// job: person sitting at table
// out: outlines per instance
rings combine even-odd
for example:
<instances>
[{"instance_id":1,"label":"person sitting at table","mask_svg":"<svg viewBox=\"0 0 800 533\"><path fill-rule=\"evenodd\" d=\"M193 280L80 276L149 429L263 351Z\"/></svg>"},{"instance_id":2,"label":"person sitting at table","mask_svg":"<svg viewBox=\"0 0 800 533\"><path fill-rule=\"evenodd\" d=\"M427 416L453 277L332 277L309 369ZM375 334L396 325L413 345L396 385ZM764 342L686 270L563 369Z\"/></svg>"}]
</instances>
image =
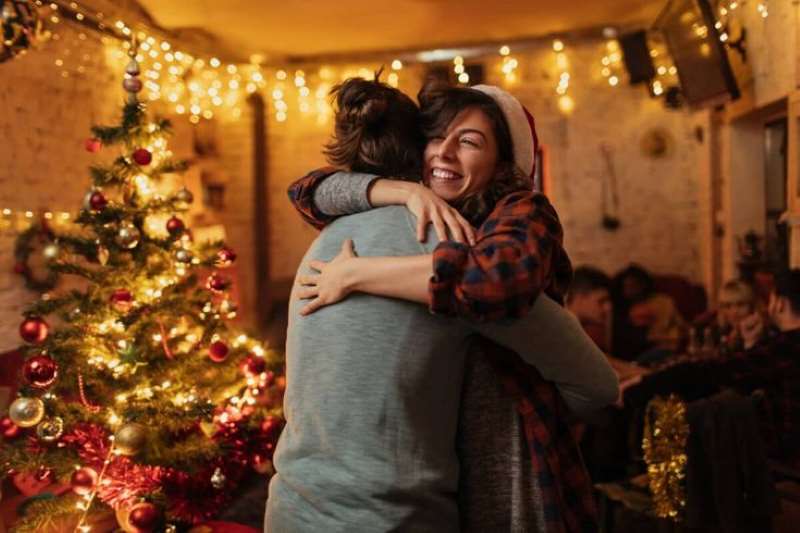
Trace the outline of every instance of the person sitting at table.
<instances>
[{"instance_id":1,"label":"person sitting at table","mask_svg":"<svg viewBox=\"0 0 800 533\"><path fill-rule=\"evenodd\" d=\"M640 383L626 390L624 396L625 405L645 405L648 400L658 394L678 393L688 401L711 395L728 387L746 396L758 390L762 391L764 400L760 405L760 426L770 456L797 464L800 460L800 268L776 274L774 288L769 298L767 320L757 311L740 321L740 333L745 349L722 358L679 364L645 376Z\"/></svg>"},{"instance_id":2,"label":"person sitting at table","mask_svg":"<svg viewBox=\"0 0 800 533\"><path fill-rule=\"evenodd\" d=\"M740 331L740 322L746 317L754 313L757 309L755 293L750 283L737 279L727 281L723 286L720 291L718 308L705 313L693 322L692 326L698 344L711 345L719 347L721 352L727 353L739 351L744 347Z\"/></svg>"},{"instance_id":3,"label":"person sitting at table","mask_svg":"<svg viewBox=\"0 0 800 533\"><path fill-rule=\"evenodd\" d=\"M684 337L686 326L674 302L670 296L656 291L653 278L642 266L632 264L614 277L613 286L614 323L612 339L612 351L616 357L626 360L636 360L645 364L660 360L677 351Z\"/></svg>"}]
</instances>

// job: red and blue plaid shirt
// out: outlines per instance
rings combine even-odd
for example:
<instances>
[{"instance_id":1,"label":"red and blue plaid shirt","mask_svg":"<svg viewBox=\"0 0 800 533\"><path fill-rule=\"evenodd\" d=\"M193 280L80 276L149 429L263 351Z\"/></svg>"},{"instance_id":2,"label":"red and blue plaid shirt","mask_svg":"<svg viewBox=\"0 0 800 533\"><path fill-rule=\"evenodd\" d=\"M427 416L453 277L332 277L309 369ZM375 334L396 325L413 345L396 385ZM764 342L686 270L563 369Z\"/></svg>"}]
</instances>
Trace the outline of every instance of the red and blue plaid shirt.
<instances>
[{"instance_id":1,"label":"red and blue plaid shirt","mask_svg":"<svg viewBox=\"0 0 800 533\"><path fill-rule=\"evenodd\" d=\"M433 252L434 275L430 283L430 310L435 313L460 316L482 321L525 316L542 290L558 301L562 301L572 277L571 263L563 247L563 232L556 212L546 197L531 191L511 193L501 200L476 232L476 245L472 247L450 241L442 241ZM553 384L543 379L537 370L506 350L494 345L489 358L501 373L506 388L516 400L518 411L521 415L535 476L542 492L544 520L548 533L594 532L598 527L597 512L590 479L569 426L567 408ZM337 218L320 212L313 201L315 187L338 169L327 167L313 171L291 185L288 191L290 200L306 222L320 229Z\"/></svg>"}]
</instances>

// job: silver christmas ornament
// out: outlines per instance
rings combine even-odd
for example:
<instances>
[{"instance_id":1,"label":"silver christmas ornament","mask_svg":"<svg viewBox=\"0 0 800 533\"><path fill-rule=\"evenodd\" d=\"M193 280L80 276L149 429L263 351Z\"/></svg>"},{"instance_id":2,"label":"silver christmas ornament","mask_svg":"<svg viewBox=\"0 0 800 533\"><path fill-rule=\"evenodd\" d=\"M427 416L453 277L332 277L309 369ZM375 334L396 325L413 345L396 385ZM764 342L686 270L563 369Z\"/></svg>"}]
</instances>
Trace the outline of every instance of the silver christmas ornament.
<instances>
[{"instance_id":1,"label":"silver christmas ornament","mask_svg":"<svg viewBox=\"0 0 800 533\"><path fill-rule=\"evenodd\" d=\"M43 252L42 251L44 258L48 261L53 261L57 259L60 253L60 249L58 245L54 243L50 243L44 247Z\"/></svg>"},{"instance_id":2,"label":"silver christmas ornament","mask_svg":"<svg viewBox=\"0 0 800 533\"><path fill-rule=\"evenodd\" d=\"M62 436L64 427L63 419L59 417L54 417L50 418L46 418L39 423L36 428L36 435L42 440L46 442L53 442Z\"/></svg>"},{"instance_id":3,"label":"silver christmas ornament","mask_svg":"<svg viewBox=\"0 0 800 533\"><path fill-rule=\"evenodd\" d=\"M131 77L133 78L126 78L123 82L123 86L126 91L130 93L137 93L141 91L143 86L142 81L137 78Z\"/></svg>"},{"instance_id":4,"label":"silver christmas ornament","mask_svg":"<svg viewBox=\"0 0 800 533\"><path fill-rule=\"evenodd\" d=\"M132 224L126 222L118 231L116 241L119 246L128 249L133 249L138 245L141 237L140 231Z\"/></svg>"},{"instance_id":5,"label":"silver christmas ornament","mask_svg":"<svg viewBox=\"0 0 800 533\"><path fill-rule=\"evenodd\" d=\"M193 202L194 198L193 194L187 188L183 187L175 194L175 198L176 206L181 209L186 209Z\"/></svg>"},{"instance_id":6,"label":"silver christmas ornament","mask_svg":"<svg viewBox=\"0 0 800 533\"><path fill-rule=\"evenodd\" d=\"M184 249L180 249L175 252L175 257L178 262L186 264L191 263L193 259L193 254L188 250Z\"/></svg>"},{"instance_id":7,"label":"silver christmas ornament","mask_svg":"<svg viewBox=\"0 0 800 533\"><path fill-rule=\"evenodd\" d=\"M135 59L131 59L131 60L126 67L125 72L129 75L133 77L140 75L140 68L139 64Z\"/></svg>"},{"instance_id":8,"label":"silver christmas ornament","mask_svg":"<svg viewBox=\"0 0 800 533\"><path fill-rule=\"evenodd\" d=\"M44 403L38 398L34 398L20 397L13 402L9 408L9 418L17 425L21 427L30 427L34 426L40 422L44 415Z\"/></svg>"}]
</instances>

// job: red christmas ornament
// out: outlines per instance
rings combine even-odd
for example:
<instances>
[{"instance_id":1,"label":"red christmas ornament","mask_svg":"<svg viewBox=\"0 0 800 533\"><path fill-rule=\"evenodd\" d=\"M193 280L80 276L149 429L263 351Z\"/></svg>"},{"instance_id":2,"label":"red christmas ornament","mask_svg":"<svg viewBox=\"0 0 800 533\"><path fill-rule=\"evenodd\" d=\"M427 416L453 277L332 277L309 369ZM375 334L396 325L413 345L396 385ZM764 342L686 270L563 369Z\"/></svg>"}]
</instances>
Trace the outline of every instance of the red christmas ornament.
<instances>
[{"instance_id":1,"label":"red christmas ornament","mask_svg":"<svg viewBox=\"0 0 800 533\"><path fill-rule=\"evenodd\" d=\"M152 155L150 151L144 148L139 148L133 152L132 157L137 164L141 166L149 165L152 160Z\"/></svg>"},{"instance_id":2,"label":"red christmas ornament","mask_svg":"<svg viewBox=\"0 0 800 533\"><path fill-rule=\"evenodd\" d=\"M220 268L226 268L232 265L236 259L237 255L232 249L227 247L224 247L217 252L217 257L216 266Z\"/></svg>"},{"instance_id":3,"label":"red christmas ornament","mask_svg":"<svg viewBox=\"0 0 800 533\"><path fill-rule=\"evenodd\" d=\"M216 341L209 346L208 353L210 359L215 362L219 363L225 360L229 352L227 344L221 341Z\"/></svg>"},{"instance_id":4,"label":"red christmas ornament","mask_svg":"<svg viewBox=\"0 0 800 533\"><path fill-rule=\"evenodd\" d=\"M272 461L267 457L261 454L254 454L251 459L251 463L254 470L261 474L266 474L272 472Z\"/></svg>"},{"instance_id":5,"label":"red christmas ornament","mask_svg":"<svg viewBox=\"0 0 800 533\"><path fill-rule=\"evenodd\" d=\"M27 265L23 262L17 262L14 266L14 271L16 274L23 275L27 273L28 269Z\"/></svg>"},{"instance_id":6,"label":"red christmas ornament","mask_svg":"<svg viewBox=\"0 0 800 533\"><path fill-rule=\"evenodd\" d=\"M117 311L124 312L128 312L131 308L133 304L133 297L130 291L126 289L116 289L110 297L110 302Z\"/></svg>"},{"instance_id":7,"label":"red christmas ornament","mask_svg":"<svg viewBox=\"0 0 800 533\"><path fill-rule=\"evenodd\" d=\"M23 375L26 381L32 386L38 388L47 388L54 382L58 374L58 365L53 359L46 355L41 354L33 357L25 361L23 368Z\"/></svg>"},{"instance_id":8,"label":"red christmas ornament","mask_svg":"<svg viewBox=\"0 0 800 533\"><path fill-rule=\"evenodd\" d=\"M91 153L95 153L99 151L102 147L102 143L99 139L95 138L87 138L84 143L84 146L87 151Z\"/></svg>"},{"instance_id":9,"label":"red christmas ornament","mask_svg":"<svg viewBox=\"0 0 800 533\"><path fill-rule=\"evenodd\" d=\"M8 417L3 417L5 418L0 419L0 432L3 438L10 440L15 438L19 436L22 430L23 429L18 426Z\"/></svg>"},{"instance_id":10,"label":"red christmas ornament","mask_svg":"<svg viewBox=\"0 0 800 533\"><path fill-rule=\"evenodd\" d=\"M95 211L100 211L104 209L107 205L108 201L103 194L99 191L94 191L90 196L89 200L90 208Z\"/></svg>"},{"instance_id":11,"label":"red christmas ornament","mask_svg":"<svg viewBox=\"0 0 800 533\"><path fill-rule=\"evenodd\" d=\"M77 494L82 496L92 493L98 478L97 472L93 469L89 467L82 467L73 473L70 479L71 489Z\"/></svg>"},{"instance_id":12,"label":"red christmas ornament","mask_svg":"<svg viewBox=\"0 0 800 533\"><path fill-rule=\"evenodd\" d=\"M263 358L253 355L249 355L241 366L241 370L246 377L254 378L266 371L266 364Z\"/></svg>"},{"instance_id":13,"label":"red christmas ornament","mask_svg":"<svg viewBox=\"0 0 800 533\"><path fill-rule=\"evenodd\" d=\"M227 289L230 285L230 281L226 278L219 274L215 273L208 277L206 284L206 287L210 290L214 292L221 292Z\"/></svg>"},{"instance_id":14,"label":"red christmas ornament","mask_svg":"<svg viewBox=\"0 0 800 533\"><path fill-rule=\"evenodd\" d=\"M128 516L128 522L133 527L135 532L140 533L148 533L156 531L159 526L162 519L162 513L159 507L149 502L145 502L136 504L132 507Z\"/></svg>"},{"instance_id":15,"label":"red christmas ornament","mask_svg":"<svg viewBox=\"0 0 800 533\"><path fill-rule=\"evenodd\" d=\"M47 337L49 332L49 328L46 322L40 317L32 316L25 319L21 324L19 330L21 338L29 343L42 343Z\"/></svg>"},{"instance_id":16,"label":"red christmas ornament","mask_svg":"<svg viewBox=\"0 0 800 533\"><path fill-rule=\"evenodd\" d=\"M169 233L174 236L178 235L184 231L185 227L184 223L180 218L173 216L167 221L166 228Z\"/></svg>"}]
</instances>

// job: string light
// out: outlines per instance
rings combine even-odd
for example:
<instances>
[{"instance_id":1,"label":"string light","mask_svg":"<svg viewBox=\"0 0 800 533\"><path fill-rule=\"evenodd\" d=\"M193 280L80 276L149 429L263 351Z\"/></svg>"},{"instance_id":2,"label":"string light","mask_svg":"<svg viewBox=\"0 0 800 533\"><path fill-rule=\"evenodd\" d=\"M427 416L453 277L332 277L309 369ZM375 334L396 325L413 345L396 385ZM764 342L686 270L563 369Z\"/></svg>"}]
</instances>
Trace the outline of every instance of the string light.
<instances>
[{"instance_id":1,"label":"string light","mask_svg":"<svg viewBox=\"0 0 800 533\"><path fill-rule=\"evenodd\" d=\"M622 70L622 56L620 50L618 41L615 39L608 39L605 44L605 54L601 60L602 67L601 73L610 86L614 87L618 86L621 78Z\"/></svg>"},{"instance_id":2,"label":"string light","mask_svg":"<svg viewBox=\"0 0 800 533\"><path fill-rule=\"evenodd\" d=\"M563 41L559 40L554 40L552 46L555 55L556 71L558 74L558 83L556 88L556 92L559 96L558 101L558 107L561 112L565 114L570 114L574 109L575 104L573 99L568 93L570 82L569 64Z\"/></svg>"},{"instance_id":3,"label":"string light","mask_svg":"<svg viewBox=\"0 0 800 533\"><path fill-rule=\"evenodd\" d=\"M504 75L504 79L507 84L511 84L517 81L517 77L515 71L518 66L518 60L510 56L510 47L505 45L500 48L499 52L502 57L501 70Z\"/></svg>"}]
</instances>

